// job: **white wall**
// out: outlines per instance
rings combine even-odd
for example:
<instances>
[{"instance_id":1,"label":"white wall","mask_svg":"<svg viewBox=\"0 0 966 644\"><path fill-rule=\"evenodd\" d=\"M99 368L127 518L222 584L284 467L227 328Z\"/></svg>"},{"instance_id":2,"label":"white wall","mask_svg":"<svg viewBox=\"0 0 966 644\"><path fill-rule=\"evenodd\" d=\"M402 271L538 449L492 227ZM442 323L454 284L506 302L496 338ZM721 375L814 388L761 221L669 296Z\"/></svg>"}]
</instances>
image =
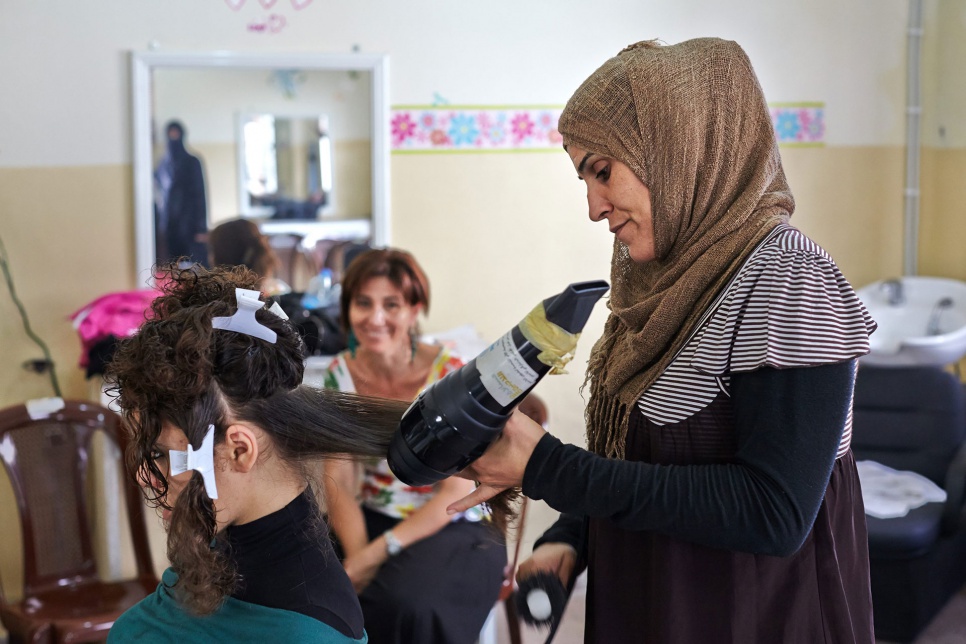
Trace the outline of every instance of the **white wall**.
<instances>
[{"instance_id":1,"label":"white wall","mask_svg":"<svg viewBox=\"0 0 966 644\"><path fill-rule=\"evenodd\" d=\"M295 95L287 98L269 71L240 69L181 69L163 68L154 71L152 93L155 100L154 111L157 140L163 140L161 129L169 119L181 119L188 128L188 142L234 144L236 139L236 113L263 113L295 117L307 117L326 114L330 122L330 136L334 141L351 140L368 140L371 136L370 110L371 96L370 72L359 72L355 81L345 72L311 70L299 72Z\"/></svg>"},{"instance_id":2,"label":"white wall","mask_svg":"<svg viewBox=\"0 0 966 644\"><path fill-rule=\"evenodd\" d=\"M963 74L963 66L966 61L966 3L961 0L926 0L924 9L923 62L924 73L922 77L923 107L923 144L937 148L966 148L966 81Z\"/></svg>"},{"instance_id":3,"label":"white wall","mask_svg":"<svg viewBox=\"0 0 966 644\"><path fill-rule=\"evenodd\" d=\"M749 51L770 101L824 100L830 112L827 141L835 145L898 144L902 138L903 116L897 109L876 109L903 86L904 62L901 34L906 18L906 0L812 0L808 2L745 0L595 0L492 0L477 4L423 0L354 0L350 2L316 0L297 12L290 1L281 0L271 8L287 21L280 33L252 32L248 27L269 15L255 0L248 0L235 12L229 6L244 0L7 0L0 16L0 57L3 79L0 122L17 126L0 128L0 167L51 166L122 163L130 161L128 51L146 50L152 41L163 50L214 50L348 52L356 45L363 51L391 55L391 99L394 104L432 102L435 93L453 103L562 104L583 78L625 44L654 36L669 42L710 34L735 39Z\"/></svg>"}]
</instances>

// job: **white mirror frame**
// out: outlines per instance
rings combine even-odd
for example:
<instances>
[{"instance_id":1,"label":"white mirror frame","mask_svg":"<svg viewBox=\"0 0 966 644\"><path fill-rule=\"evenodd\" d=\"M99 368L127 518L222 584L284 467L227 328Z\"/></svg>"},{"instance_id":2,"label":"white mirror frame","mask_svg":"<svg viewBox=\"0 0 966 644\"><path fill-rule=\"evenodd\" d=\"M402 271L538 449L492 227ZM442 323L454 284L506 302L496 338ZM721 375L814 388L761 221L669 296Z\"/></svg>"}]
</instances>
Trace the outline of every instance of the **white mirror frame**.
<instances>
[{"instance_id":1,"label":"white mirror frame","mask_svg":"<svg viewBox=\"0 0 966 644\"><path fill-rule=\"evenodd\" d=\"M191 68L276 69L292 69L370 72L372 85L371 117L372 121L372 243L377 246L390 245L390 185L389 170L390 156L389 135L390 109L389 105L388 56L381 54L305 54L216 52L202 53L152 52L132 52L131 64L132 86L133 167L136 271L141 283L143 275L150 279L151 269L155 262L156 244L154 229L152 135L152 71L163 68ZM302 226L327 226L325 222L306 222ZM335 221L330 224L337 227L339 222Z\"/></svg>"}]
</instances>

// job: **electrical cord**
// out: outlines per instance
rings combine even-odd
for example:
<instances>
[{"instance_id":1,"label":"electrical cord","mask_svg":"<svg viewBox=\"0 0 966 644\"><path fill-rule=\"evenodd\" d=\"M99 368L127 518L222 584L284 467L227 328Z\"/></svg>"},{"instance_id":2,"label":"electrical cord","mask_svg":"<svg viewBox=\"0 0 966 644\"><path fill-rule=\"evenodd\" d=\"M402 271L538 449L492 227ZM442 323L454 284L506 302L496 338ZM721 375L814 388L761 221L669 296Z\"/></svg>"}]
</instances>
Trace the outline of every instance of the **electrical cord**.
<instances>
[{"instance_id":1,"label":"electrical cord","mask_svg":"<svg viewBox=\"0 0 966 644\"><path fill-rule=\"evenodd\" d=\"M29 338L40 347L44 356L53 389L57 397L62 397L61 392L54 368L54 364L47 346L40 337L35 334L30 325L27 313L22 303L18 298L9 267L7 253L1 237L0 239L0 269L3 273L6 284L12 300L20 314L24 330Z\"/></svg>"}]
</instances>

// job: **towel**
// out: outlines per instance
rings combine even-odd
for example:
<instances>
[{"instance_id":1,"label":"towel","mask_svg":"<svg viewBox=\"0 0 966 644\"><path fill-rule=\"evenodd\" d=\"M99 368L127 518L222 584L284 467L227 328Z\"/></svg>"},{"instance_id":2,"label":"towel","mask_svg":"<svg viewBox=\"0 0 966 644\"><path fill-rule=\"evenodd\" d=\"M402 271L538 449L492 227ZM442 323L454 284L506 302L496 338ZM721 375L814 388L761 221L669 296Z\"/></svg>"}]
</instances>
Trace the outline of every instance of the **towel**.
<instances>
[{"instance_id":1,"label":"towel","mask_svg":"<svg viewBox=\"0 0 966 644\"><path fill-rule=\"evenodd\" d=\"M866 515L878 518L895 518L905 516L911 510L931 502L945 502L947 496L945 491L929 479L914 472L896 470L874 461L864 460L856 463L862 489L862 494Z\"/></svg>"}]
</instances>

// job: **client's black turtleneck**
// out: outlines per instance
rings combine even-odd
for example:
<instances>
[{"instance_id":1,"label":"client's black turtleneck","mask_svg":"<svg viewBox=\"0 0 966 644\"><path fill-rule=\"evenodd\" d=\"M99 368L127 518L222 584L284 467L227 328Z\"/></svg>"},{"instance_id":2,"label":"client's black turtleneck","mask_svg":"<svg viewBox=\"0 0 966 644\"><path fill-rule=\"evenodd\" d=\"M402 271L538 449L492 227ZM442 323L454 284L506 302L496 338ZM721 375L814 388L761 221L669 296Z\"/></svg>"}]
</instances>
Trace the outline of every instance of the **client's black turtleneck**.
<instances>
[{"instance_id":1,"label":"client's black turtleneck","mask_svg":"<svg viewBox=\"0 0 966 644\"><path fill-rule=\"evenodd\" d=\"M326 530L318 517L314 502L306 491L282 509L252 522L227 528L226 535L231 559L235 562L240 581L233 597L245 602L302 613L329 625L348 637L361 638L364 632L363 616L358 599L342 565L336 557Z\"/></svg>"}]
</instances>

